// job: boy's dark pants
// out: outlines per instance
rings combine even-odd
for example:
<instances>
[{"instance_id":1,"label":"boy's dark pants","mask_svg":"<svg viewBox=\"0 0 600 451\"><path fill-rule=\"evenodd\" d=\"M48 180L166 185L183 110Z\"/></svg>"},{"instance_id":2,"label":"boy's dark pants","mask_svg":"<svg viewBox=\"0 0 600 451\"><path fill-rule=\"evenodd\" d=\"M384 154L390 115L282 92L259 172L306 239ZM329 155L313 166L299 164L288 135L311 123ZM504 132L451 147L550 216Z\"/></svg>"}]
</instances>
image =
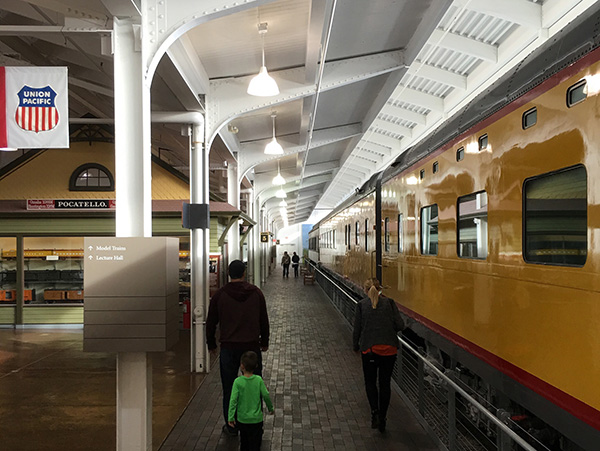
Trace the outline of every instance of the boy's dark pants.
<instances>
[{"instance_id":1,"label":"boy's dark pants","mask_svg":"<svg viewBox=\"0 0 600 451\"><path fill-rule=\"evenodd\" d=\"M263 422L252 424L242 423L238 422L237 425L240 432L240 451L259 451L261 446L263 431Z\"/></svg>"}]
</instances>

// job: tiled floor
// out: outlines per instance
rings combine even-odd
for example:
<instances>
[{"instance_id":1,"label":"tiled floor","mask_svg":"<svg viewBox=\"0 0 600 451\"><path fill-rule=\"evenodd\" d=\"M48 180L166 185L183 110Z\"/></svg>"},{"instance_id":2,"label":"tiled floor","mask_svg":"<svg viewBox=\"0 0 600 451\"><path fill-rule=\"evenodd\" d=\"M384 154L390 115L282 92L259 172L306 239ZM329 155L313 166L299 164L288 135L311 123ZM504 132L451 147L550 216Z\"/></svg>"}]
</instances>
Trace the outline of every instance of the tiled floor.
<instances>
[{"instance_id":1,"label":"tiled floor","mask_svg":"<svg viewBox=\"0 0 600 451\"><path fill-rule=\"evenodd\" d=\"M301 278L283 279L275 275L270 277L264 289L270 317L272 337L269 351L264 354L265 367L263 375L275 406L275 416L265 416L265 430L262 449L266 451L327 450L421 450L432 451L438 449L394 391L388 415L388 431L383 434L370 428L370 412L364 389L360 357L351 350L351 331L342 318L332 306L318 285L304 285ZM223 425L220 376L217 366L207 377L160 450L165 451L194 450L238 450L238 438L223 435L220 430Z\"/></svg>"},{"instance_id":2,"label":"tiled floor","mask_svg":"<svg viewBox=\"0 0 600 451\"><path fill-rule=\"evenodd\" d=\"M0 451L113 451L116 446L115 416L116 412L116 354L82 352L82 330L0 329ZM173 426L205 376L189 373L189 333L182 332L179 343L169 353L152 353L153 363L153 450L158 448Z\"/></svg>"}]
</instances>

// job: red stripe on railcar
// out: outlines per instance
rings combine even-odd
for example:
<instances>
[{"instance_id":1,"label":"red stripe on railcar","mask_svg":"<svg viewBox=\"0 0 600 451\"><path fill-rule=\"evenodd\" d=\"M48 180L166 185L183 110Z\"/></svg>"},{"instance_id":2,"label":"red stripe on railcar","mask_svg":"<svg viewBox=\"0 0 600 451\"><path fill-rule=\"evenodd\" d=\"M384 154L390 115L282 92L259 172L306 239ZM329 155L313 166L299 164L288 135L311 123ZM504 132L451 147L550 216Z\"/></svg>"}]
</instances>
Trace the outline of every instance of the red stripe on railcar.
<instances>
[{"instance_id":1,"label":"red stripe on railcar","mask_svg":"<svg viewBox=\"0 0 600 451\"><path fill-rule=\"evenodd\" d=\"M600 431L600 411L579 400L505 360L469 341L413 311L397 303L400 310L404 313L473 355L545 398L594 428Z\"/></svg>"}]
</instances>

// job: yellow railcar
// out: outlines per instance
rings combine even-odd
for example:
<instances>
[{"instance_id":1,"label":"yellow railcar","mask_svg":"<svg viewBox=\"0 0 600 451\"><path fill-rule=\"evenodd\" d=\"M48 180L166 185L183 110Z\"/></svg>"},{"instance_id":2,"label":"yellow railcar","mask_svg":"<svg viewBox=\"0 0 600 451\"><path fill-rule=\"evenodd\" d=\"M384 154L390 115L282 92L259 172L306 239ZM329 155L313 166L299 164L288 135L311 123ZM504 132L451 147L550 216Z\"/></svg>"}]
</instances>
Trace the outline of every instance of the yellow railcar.
<instances>
[{"instance_id":1,"label":"yellow railcar","mask_svg":"<svg viewBox=\"0 0 600 451\"><path fill-rule=\"evenodd\" d=\"M588 443L600 434L600 248L596 244L600 238L600 55L598 31L592 25L600 16L600 10L583 23L576 24L548 48L540 50L464 110L446 128L406 152L392 167L375 177L356 200L345 204L318 225L321 265L358 286L368 277L381 277L387 295L395 300L410 322L424 326L447 344L446 352L477 359L480 370L491 375L498 388L577 443Z\"/></svg>"}]
</instances>

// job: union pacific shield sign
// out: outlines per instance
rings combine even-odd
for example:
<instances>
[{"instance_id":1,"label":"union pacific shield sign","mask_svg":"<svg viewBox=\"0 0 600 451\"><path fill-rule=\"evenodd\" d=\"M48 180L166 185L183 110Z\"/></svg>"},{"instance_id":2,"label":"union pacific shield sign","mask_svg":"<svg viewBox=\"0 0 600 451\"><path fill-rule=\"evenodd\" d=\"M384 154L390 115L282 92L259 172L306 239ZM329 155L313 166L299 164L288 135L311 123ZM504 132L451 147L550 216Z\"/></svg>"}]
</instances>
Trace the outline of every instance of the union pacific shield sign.
<instances>
[{"instance_id":1,"label":"union pacific shield sign","mask_svg":"<svg viewBox=\"0 0 600 451\"><path fill-rule=\"evenodd\" d=\"M19 104L15 114L15 119L20 128L27 131L34 131L37 133L44 131L52 130L58 124L59 116L55 103L57 93L49 86L42 88L33 88L29 86L25 86L18 92Z\"/></svg>"},{"instance_id":2,"label":"union pacific shield sign","mask_svg":"<svg viewBox=\"0 0 600 451\"><path fill-rule=\"evenodd\" d=\"M55 148L69 148L68 105L67 67L0 67L0 149Z\"/></svg>"}]
</instances>

